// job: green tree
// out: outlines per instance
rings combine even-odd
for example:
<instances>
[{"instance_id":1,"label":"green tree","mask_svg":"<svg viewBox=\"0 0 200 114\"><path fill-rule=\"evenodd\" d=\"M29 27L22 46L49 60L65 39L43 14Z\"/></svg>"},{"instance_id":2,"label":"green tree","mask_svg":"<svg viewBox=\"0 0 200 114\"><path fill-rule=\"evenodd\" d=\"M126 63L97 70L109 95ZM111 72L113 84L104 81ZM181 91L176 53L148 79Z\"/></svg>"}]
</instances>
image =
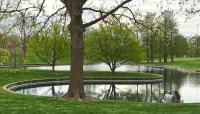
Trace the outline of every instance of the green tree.
<instances>
[{"instance_id":1,"label":"green tree","mask_svg":"<svg viewBox=\"0 0 200 114\"><path fill-rule=\"evenodd\" d=\"M145 15L143 22L143 26L140 27L141 39L142 37L143 44L146 50L146 57L147 63L152 62L153 64L155 53L156 43L155 39L156 41L157 33L157 18L155 13L152 13L148 12L147 15Z\"/></svg>"},{"instance_id":2,"label":"green tree","mask_svg":"<svg viewBox=\"0 0 200 114\"><path fill-rule=\"evenodd\" d=\"M142 50L143 52L143 50L141 46L139 41L138 41L136 36L132 29L131 29L126 25L121 25L121 26L114 22L110 25L103 25L101 24L98 29L94 29L88 33L88 35L86 41L86 58L94 62L103 62L107 64L112 72L115 72L116 68L120 66L122 64L128 62L134 62L142 60L143 56Z\"/></svg>"},{"instance_id":3,"label":"green tree","mask_svg":"<svg viewBox=\"0 0 200 114\"><path fill-rule=\"evenodd\" d=\"M178 32L177 27L177 23L172 12L167 10L166 10L162 12L160 18L160 28L162 32L163 44L163 54L164 62L167 62L168 57L170 54L171 62L173 62L173 58L174 54L173 56L174 51L173 53L174 47L174 37Z\"/></svg>"},{"instance_id":4,"label":"green tree","mask_svg":"<svg viewBox=\"0 0 200 114\"><path fill-rule=\"evenodd\" d=\"M52 71L56 70L55 69L56 62L59 60L66 59L67 56L69 59L69 33L66 29L63 36L62 29L59 24L56 23L51 25L50 29L43 32L34 36L30 39L29 46L33 51L36 55L38 57L43 61L52 66Z\"/></svg>"},{"instance_id":5,"label":"green tree","mask_svg":"<svg viewBox=\"0 0 200 114\"><path fill-rule=\"evenodd\" d=\"M19 20L17 28L19 31L19 36L21 45L22 57L22 62L25 63L27 51L29 50L27 50L28 46L28 42L30 37L33 33L35 26L33 25L34 21L32 19L26 18L29 17L29 14L27 14L23 12L21 12L19 16L18 15L17 20Z\"/></svg>"},{"instance_id":6,"label":"green tree","mask_svg":"<svg viewBox=\"0 0 200 114\"><path fill-rule=\"evenodd\" d=\"M0 48L0 65L5 64L3 63L7 62L8 59L10 55L8 50L3 48Z\"/></svg>"},{"instance_id":7,"label":"green tree","mask_svg":"<svg viewBox=\"0 0 200 114\"><path fill-rule=\"evenodd\" d=\"M175 45L174 46L175 51L174 49L174 55L177 57L183 57L187 55L188 51L188 46L187 37L186 39L183 35L177 34L174 38L174 44L177 44Z\"/></svg>"},{"instance_id":8,"label":"green tree","mask_svg":"<svg viewBox=\"0 0 200 114\"><path fill-rule=\"evenodd\" d=\"M189 47L189 56L192 57L200 57L200 36L195 36L191 38L190 38L188 43Z\"/></svg>"}]
</instances>

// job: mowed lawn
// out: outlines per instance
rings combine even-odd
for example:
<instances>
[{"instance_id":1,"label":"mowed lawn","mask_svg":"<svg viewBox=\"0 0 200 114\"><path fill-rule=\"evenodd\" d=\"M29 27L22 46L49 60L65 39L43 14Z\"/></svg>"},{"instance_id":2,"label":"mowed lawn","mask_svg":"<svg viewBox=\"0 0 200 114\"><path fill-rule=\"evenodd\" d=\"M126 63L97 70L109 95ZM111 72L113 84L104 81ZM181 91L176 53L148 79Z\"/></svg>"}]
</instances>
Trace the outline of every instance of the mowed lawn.
<instances>
[{"instance_id":1,"label":"mowed lawn","mask_svg":"<svg viewBox=\"0 0 200 114\"><path fill-rule=\"evenodd\" d=\"M175 57L174 62L171 62L169 58L167 63L162 63L164 62L160 63L159 64L156 60L155 64L168 66L171 67L179 67L184 68L189 70L200 71L200 58L176 58Z\"/></svg>"},{"instance_id":2,"label":"mowed lawn","mask_svg":"<svg viewBox=\"0 0 200 114\"><path fill-rule=\"evenodd\" d=\"M60 99L53 97L46 97L26 95L17 94L9 92L3 89L4 85L12 82L26 80L36 79L53 78L67 77L69 74L69 72L61 72L41 71L34 70L34 71L21 70L17 69L18 70L8 69L1 69L0 72L0 114L200 114L200 104L178 104L148 103L144 103L124 101L100 101L74 102L64 101ZM89 72L84 74L93 77L95 74L99 76L102 75L101 72L96 73L90 73ZM132 76L138 77L138 75L133 73ZM104 76L107 74L104 72ZM122 72L119 76L122 76ZM152 75L147 75L150 76Z\"/></svg>"}]
</instances>

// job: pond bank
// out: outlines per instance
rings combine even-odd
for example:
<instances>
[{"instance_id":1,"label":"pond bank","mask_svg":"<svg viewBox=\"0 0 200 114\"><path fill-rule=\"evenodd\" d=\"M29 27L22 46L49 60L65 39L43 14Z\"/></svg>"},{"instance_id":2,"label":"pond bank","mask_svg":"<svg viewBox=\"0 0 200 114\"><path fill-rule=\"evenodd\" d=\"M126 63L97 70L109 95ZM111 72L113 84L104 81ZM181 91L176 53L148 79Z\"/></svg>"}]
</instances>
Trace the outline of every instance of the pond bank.
<instances>
[{"instance_id":1,"label":"pond bank","mask_svg":"<svg viewBox=\"0 0 200 114\"><path fill-rule=\"evenodd\" d=\"M199 72L200 68L199 70L194 69L190 69L177 66L173 65L169 65L157 64L138 64L136 65L146 66L153 67L162 68L175 69L182 72L190 74L190 73L199 74L200 74L200 70Z\"/></svg>"},{"instance_id":2,"label":"pond bank","mask_svg":"<svg viewBox=\"0 0 200 114\"><path fill-rule=\"evenodd\" d=\"M199 73L200 71L200 58L174 58L174 62L168 61L170 62L165 63L163 62L159 63L159 61L155 61L155 63L149 65L162 66L160 67L171 68L175 68L181 71L183 71L189 73ZM145 64L147 63L143 63L141 64Z\"/></svg>"},{"instance_id":3,"label":"pond bank","mask_svg":"<svg viewBox=\"0 0 200 114\"><path fill-rule=\"evenodd\" d=\"M103 77L105 78L85 78L84 80L84 84L148 84L161 83L162 81L162 77L146 78L114 78L108 78ZM69 78L59 78L55 79L51 79L35 80L23 81L11 83L4 86L4 89L14 91L19 90L24 88L35 87L41 86L56 85L65 85L69 84Z\"/></svg>"}]
</instances>

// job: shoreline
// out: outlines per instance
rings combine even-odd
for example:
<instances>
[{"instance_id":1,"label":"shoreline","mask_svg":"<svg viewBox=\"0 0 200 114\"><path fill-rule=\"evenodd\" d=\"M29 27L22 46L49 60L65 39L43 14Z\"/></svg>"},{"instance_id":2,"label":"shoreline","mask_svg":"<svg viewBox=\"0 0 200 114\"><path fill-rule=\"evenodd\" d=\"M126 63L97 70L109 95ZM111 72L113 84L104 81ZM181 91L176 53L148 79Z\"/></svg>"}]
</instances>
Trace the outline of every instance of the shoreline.
<instances>
[{"instance_id":1,"label":"shoreline","mask_svg":"<svg viewBox=\"0 0 200 114\"><path fill-rule=\"evenodd\" d=\"M94 77L90 78L85 78L84 80L84 84L152 84L161 83L163 81L161 76L156 78L155 77L149 78L116 78L111 77L95 78ZM25 88L37 87L41 86L54 85L65 85L69 84L69 78L50 78L46 79L41 79L31 80L27 80L16 82L11 83L7 84L3 87L5 91L6 90L12 92Z\"/></svg>"},{"instance_id":2,"label":"shoreline","mask_svg":"<svg viewBox=\"0 0 200 114\"><path fill-rule=\"evenodd\" d=\"M164 68L175 69L182 72L187 73L191 74L190 73L200 74L200 71L198 71L194 69L189 69L177 66L173 65L166 65L152 64L138 64L136 65L147 66L153 67Z\"/></svg>"}]
</instances>

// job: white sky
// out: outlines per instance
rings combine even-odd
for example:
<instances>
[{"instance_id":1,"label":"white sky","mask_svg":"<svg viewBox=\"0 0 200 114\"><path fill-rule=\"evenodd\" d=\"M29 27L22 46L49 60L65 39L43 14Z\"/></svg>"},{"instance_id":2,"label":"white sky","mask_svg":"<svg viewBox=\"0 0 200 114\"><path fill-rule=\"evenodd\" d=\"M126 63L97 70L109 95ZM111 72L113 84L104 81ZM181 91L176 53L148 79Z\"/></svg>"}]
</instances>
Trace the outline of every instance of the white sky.
<instances>
[{"instance_id":1,"label":"white sky","mask_svg":"<svg viewBox=\"0 0 200 114\"><path fill-rule=\"evenodd\" d=\"M179 27L178 27L181 34L185 35L186 36L192 36L196 34L197 34L197 30L199 30L200 30L200 28L198 29L197 28L197 24L200 24L200 16L194 16L189 19L186 22L186 17L184 12L179 12L180 8L177 2L175 2L179 0L174 0L174 2L169 5L165 5L167 4L162 1L166 1L164 0L134 0L127 5L130 6L134 9L139 9L142 13L144 16L146 13L147 12L151 12L160 13L161 11L161 7L160 5L158 6L159 3L162 2L164 8L162 10L169 7L178 13L177 14L175 17L177 20ZM115 1L123 1L121 0L88 0L86 6L101 7L107 8L110 6L111 6L117 2L113 2ZM52 6L55 8L56 4L62 5L62 3L58 0L47 0L46 5L45 4L48 13L50 13L53 11ZM187 7L191 6L189 3L188 6L184 6ZM107 2L102 4L102 1ZM199 34L200 32L200 31L198 32ZM167 0L169 1L171 0Z\"/></svg>"}]
</instances>

